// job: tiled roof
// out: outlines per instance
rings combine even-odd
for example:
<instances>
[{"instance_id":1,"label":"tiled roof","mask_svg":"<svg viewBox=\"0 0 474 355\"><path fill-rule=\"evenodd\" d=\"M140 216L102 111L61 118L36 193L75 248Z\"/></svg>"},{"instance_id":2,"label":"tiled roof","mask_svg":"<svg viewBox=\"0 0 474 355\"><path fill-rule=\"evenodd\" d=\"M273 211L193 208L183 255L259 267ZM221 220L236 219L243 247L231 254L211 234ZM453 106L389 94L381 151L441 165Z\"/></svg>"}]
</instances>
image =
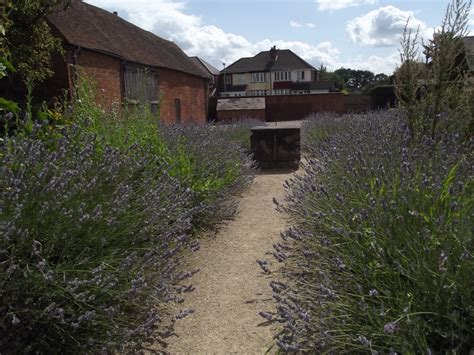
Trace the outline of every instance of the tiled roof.
<instances>
[{"instance_id":1,"label":"tiled roof","mask_svg":"<svg viewBox=\"0 0 474 355\"><path fill-rule=\"evenodd\" d=\"M145 65L170 69L202 77L208 77L207 73L197 65L174 43L161 38L130 23L110 12L78 0L73 0L71 6L66 10L60 10L48 16L49 23L63 36L67 43L89 49L112 55L124 60Z\"/></svg>"},{"instance_id":2,"label":"tiled roof","mask_svg":"<svg viewBox=\"0 0 474 355\"><path fill-rule=\"evenodd\" d=\"M247 58L242 58L225 68L221 73L236 73L259 72L277 71L296 70L311 69L316 70L313 66L305 61L290 50L286 49L276 51L277 57L273 62L270 57L270 51L263 51L253 57Z\"/></svg>"},{"instance_id":3,"label":"tiled roof","mask_svg":"<svg viewBox=\"0 0 474 355\"><path fill-rule=\"evenodd\" d=\"M200 57L194 56L190 58L197 64L204 68L209 74L217 76L220 74L220 71Z\"/></svg>"},{"instance_id":4,"label":"tiled roof","mask_svg":"<svg viewBox=\"0 0 474 355\"><path fill-rule=\"evenodd\" d=\"M225 99L219 98L217 104L217 111L238 110L256 110L265 109L265 98L231 98Z\"/></svg>"}]
</instances>

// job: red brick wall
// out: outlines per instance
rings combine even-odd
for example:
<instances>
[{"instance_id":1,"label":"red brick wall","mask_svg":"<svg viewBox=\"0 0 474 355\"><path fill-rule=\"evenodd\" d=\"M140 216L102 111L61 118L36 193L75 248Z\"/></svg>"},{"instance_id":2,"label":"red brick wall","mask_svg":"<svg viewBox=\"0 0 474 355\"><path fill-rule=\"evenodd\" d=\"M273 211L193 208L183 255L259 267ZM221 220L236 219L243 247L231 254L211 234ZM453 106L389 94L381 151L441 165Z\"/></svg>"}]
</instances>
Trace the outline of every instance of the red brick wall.
<instances>
[{"instance_id":1,"label":"red brick wall","mask_svg":"<svg viewBox=\"0 0 474 355\"><path fill-rule=\"evenodd\" d=\"M206 115L208 95L208 88L207 81L203 78L167 69L159 69L158 74L160 90L160 119L165 122L170 123L176 122L176 111L175 100L179 99L181 103L181 122L195 122L206 123Z\"/></svg>"},{"instance_id":2,"label":"red brick wall","mask_svg":"<svg viewBox=\"0 0 474 355\"><path fill-rule=\"evenodd\" d=\"M114 57L85 49L81 49L77 54L75 62L79 75L84 75L93 81L97 91L96 96L97 103L107 109L119 107L122 102L123 92L123 84L121 70L121 60ZM73 52L69 52L69 59L70 63L74 63ZM70 78L74 78L73 73L73 68L70 68Z\"/></svg>"},{"instance_id":3,"label":"red brick wall","mask_svg":"<svg viewBox=\"0 0 474 355\"><path fill-rule=\"evenodd\" d=\"M206 79L180 72L157 67L159 86L160 119L168 123L176 122L176 111L175 100L179 99L181 103L181 122L187 122L191 121L205 123L207 118L208 98L208 84ZM123 84L122 61L111 56L86 49L82 49L76 52L76 57L74 58L75 49L72 47L67 50L67 63L76 65L77 72L81 75L85 75L93 81L96 88L97 102L106 109L119 109L123 101L124 84ZM63 68L55 67L58 72L55 77L62 82L64 88L73 88L75 79L74 68L68 64L67 75L62 74Z\"/></svg>"},{"instance_id":4,"label":"red brick wall","mask_svg":"<svg viewBox=\"0 0 474 355\"><path fill-rule=\"evenodd\" d=\"M217 121L231 121L235 120L253 118L265 122L265 112L264 108L259 110L237 110L221 111L217 111Z\"/></svg>"}]
</instances>

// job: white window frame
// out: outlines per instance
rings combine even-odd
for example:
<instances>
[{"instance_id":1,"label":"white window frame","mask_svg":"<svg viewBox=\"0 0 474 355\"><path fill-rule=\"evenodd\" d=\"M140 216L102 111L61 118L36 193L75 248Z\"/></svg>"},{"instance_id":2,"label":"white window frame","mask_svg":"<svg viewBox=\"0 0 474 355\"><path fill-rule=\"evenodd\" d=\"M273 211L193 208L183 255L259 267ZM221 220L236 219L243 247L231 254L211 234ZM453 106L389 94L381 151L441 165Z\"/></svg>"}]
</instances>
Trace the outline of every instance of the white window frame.
<instances>
[{"instance_id":1,"label":"white window frame","mask_svg":"<svg viewBox=\"0 0 474 355\"><path fill-rule=\"evenodd\" d=\"M259 82L265 82L265 73L263 72L256 72L252 73L252 82L256 83Z\"/></svg>"},{"instance_id":2,"label":"white window frame","mask_svg":"<svg viewBox=\"0 0 474 355\"><path fill-rule=\"evenodd\" d=\"M297 72L298 76L298 80L305 80L305 71L303 70L301 71L299 71Z\"/></svg>"},{"instance_id":3,"label":"white window frame","mask_svg":"<svg viewBox=\"0 0 474 355\"><path fill-rule=\"evenodd\" d=\"M274 72L274 81L278 82L279 81L291 81L291 71L277 71L279 72Z\"/></svg>"}]
</instances>

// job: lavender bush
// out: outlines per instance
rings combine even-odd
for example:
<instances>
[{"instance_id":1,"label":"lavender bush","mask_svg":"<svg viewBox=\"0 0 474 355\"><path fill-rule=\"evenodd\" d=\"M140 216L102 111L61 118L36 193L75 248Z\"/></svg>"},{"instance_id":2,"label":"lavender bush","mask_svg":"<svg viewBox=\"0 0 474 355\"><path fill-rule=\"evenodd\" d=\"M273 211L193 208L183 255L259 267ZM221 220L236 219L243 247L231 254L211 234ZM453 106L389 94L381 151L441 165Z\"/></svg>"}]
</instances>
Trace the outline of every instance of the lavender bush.
<instances>
[{"instance_id":1,"label":"lavender bush","mask_svg":"<svg viewBox=\"0 0 474 355\"><path fill-rule=\"evenodd\" d=\"M91 135L74 129L57 142L57 149L49 151L40 139L18 137L6 141L2 151L0 235L2 239L0 255L1 265L0 316L0 350L15 353L25 351L78 350L121 349L125 346L132 348L153 334L160 317L156 305L167 297L176 262L173 256L185 245L193 211L191 203L192 193L166 173L166 167L161 164L149 164L155 159L144 151L134 157L125 156L110 148L104 147Z\"/></svg>"},{"instance_id":2,"label":"lavender bush","mask_svg":"<svg viewBox=\"0 0 474 355\"><path fill-rule=\"evenodd\" d=\"M108 144L126 154L133 143L146 148L168 167L168 172L195 193L195 204L201 204L202 212L193 221L208 227L234 215L236 205L232 195L253 178L255 167L250 154L250 128L262 122L250 119L245 119L230 123L208 124L167 124L160 121L158 115L148 109L149 105L144 104L106 111L97 106L94 99L98 94L94 80L81 73L72 110L73 119L80 122L82 127L100 137Z\"/></svg>"},{"instance_id":3,"label":"lavender bush","mask_svg":"<svg viewBox=\"0 0 474 355\"><path fill-rule=\"evenodd\" d=\"M169 125L160 124L159 133L167 148L166 160L171 165L170 172L196 193L196 203L200 203L204 210L196 217L196 222L207 227L218 222L234 216L236 204L233 198L236 192L250 182L255 173L255 165L241 138L250 136L250 123L245 121L234 124L207 125L199 124Z\"/></svg>"},{"instance_id":4,"label":"lavender bush","mask_svg":"<svg viewBox=\"0 0 474 355\"><path fill-rule=\"evenodd\" d=\"M474 290L473 187L473 142L462 135L447 133L437 142L425 137L414 146L404 114L395 111L339 118L320 116L306 124L305 147L308 155L302 173L288 182L287 209L295 224L283 236L284 241L275 245L275 257L286 264L283 269L288 283L271 283L277 305L277 314L262 314L285 324L278 341L279 348L286 352L306 351L313 352L432 353L469 353L474 347Z\"/></svg>"},{"instance_id":5,"label":"lavender bush","mask_svg":"<svg viewBox=\"0 0 474 355\"><path fill-rule=\"evenodd\" d=\"M44 127L37 126L33 135L6 138L0 148L0 286L0 352L134 351L143 347L146 342L163 338L170 334L170 330L159 323L166 312L165 302L181 301L174 283L193 273L178 273L178 262L185 247L195 248L195 244L189 238L199 216L215 207L217 198L203 202L197 197L201 191L191 184L194 179L178 179L170 174L176 167L175 162L157 155L153 145L144 144L145 139L136 144L114 148L82 127L65 128L53 138L44 136ZM227 201L220 191L243 183L248 179L240 175L251 165L241 149L225 141L227 129L205 134L206 127L182 128L175 127L173 132L186 131L186 152L191 153L196 162L188 173L209 184L220 201ZM178 159L188 159L183 153Z\"/></svg>"}]
</instances>

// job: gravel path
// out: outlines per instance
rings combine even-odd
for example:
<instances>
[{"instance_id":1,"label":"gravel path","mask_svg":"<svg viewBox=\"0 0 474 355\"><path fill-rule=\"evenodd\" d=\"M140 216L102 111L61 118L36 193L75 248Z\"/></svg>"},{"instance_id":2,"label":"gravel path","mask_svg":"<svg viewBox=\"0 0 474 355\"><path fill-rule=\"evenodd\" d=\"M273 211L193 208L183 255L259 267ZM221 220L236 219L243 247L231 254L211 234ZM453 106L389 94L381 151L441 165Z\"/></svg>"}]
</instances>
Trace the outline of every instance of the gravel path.
<instances>
[{"instance_id":1,"label":"gravel path","mask_svg":"<svg viewBox=\"0 0 474 355\"><path fill-rule=\"evenodd\" d=\"M272 259L267 253L272 251L272 244L279 239L279 235L287 225L283 215L275 210L273 197L282 203L284 196L283 182L291 176L287 174L263 174L257 176L252 184L240 200L239 212L235 220L228 223L216 237L203 241L200 250L192 255L190 263L193 268L199 268L200 272L189 280L196 289L186 296L186 301L179 307L195 309L195 313L183 319L177 321L175 328L178 337L173 337L167 350L172 354L264 354L274 343L273 337L276 325L262 325L264 320L257 313L263 310L272 310L273 306L269 284L271 275L263 275L255 259ZM274 263L270 268L274 270L278 267Z\"/></svg>"}]
</instances>

